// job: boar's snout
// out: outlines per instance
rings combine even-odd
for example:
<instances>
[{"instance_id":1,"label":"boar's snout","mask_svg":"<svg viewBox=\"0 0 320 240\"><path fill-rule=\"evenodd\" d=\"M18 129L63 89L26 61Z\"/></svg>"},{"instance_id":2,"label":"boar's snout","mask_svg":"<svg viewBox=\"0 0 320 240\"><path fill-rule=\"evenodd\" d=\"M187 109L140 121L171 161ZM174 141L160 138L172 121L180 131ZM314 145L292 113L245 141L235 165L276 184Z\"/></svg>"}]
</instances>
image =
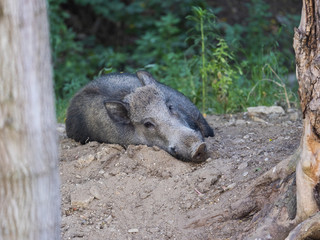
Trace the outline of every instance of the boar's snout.
<instances>
[{"instance_id":1,"label":"boar's snout","mask_svg":"<svg viewBox=\"0 0 320 240\"><path fill-rule=\"evenodd\" d=\"M177 128L177 131L171 131L171 136L173 136L171 143L168 147L167 151L175 157L184 161L198 162L202 162L206 160L208 156L207 155L207 147L205 142L204 142L200 133L185 127Z\"/></svg>"},{"instance_id":2,"label":"boar's snout","mask_svg":"<svg viewBox=\"0 0 320 240\"><path fill-rule=\"evenodd\" d=\"M195 147L191 155L191 161L194 162L202 162L206 160L207 156L207 148L205 143L203 142L196 146Z\"/></svg>"}]
</instances>

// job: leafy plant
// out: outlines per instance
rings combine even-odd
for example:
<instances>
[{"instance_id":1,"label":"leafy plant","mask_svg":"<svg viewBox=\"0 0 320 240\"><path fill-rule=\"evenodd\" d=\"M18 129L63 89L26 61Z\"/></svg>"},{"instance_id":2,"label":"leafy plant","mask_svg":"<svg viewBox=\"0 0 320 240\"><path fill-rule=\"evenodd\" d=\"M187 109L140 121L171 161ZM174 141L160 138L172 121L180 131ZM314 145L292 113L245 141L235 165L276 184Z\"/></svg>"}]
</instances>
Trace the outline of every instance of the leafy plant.
<instances>
[{"instance_id":1,"label":"leafy plant","mask_svg":"<svg viewBox=\"0 0 320 240\"><path fill-rule=\"evenodd\" d=\"M217 47L213 50L212 59L208 64L207 68L210 73L211 77L211 81L212 93L215 98L214 105L214 109L218 112L227 112L233 109L229 107L229 96L234 94L236 84L234 82L239 78L242 73L240 67L234 63L234 55L230 50L225 40L221 38L218 39ZM229 89L232 85L234 89Z\"/></svg>"},{"instance_id":2,"label":"leafy plant","mask_svg":"<svg viewBox=\"0 0 320 240\"><path fill-rule=\"evenodd\" d=\"M192 38L194 42L193 49L199 48L199 54L194 56L191 62L191 67L195 68L199 68L199 71L195 70L194 72L196 73L200 72L202 87L201 97L202 103L202 111L205 112L213 108L213 111L218 112L226 112L228 107L228 95L230 94L229 87L233 84L233 80L241 74L240 70L234 62L234 58L225 40L218 36L215 21L215 14L211 11L205 10L199 7L193 7L193 15L187 17L197 25L194 29L198 29L198 35L193 35ZM232 61L233 67L231 64Z\"/></svg>"}]
</instances>

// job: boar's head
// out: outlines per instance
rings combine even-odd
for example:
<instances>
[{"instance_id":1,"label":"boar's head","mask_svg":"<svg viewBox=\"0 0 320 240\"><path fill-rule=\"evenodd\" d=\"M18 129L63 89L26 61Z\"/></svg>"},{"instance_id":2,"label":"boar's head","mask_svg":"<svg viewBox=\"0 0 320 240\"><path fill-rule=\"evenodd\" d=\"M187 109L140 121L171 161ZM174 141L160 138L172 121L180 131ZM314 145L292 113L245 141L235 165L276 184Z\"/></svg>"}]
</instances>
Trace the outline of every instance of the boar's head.
<instances>
[{"instance_id":1,"label":"boar's head","mask_svg":"<svg viewBox=\"0 0 320 240\"><path fill-rule=\"evenodd\" d=\"M106 101L105 105L110 118L117 124L121 124L128 129L131 129L128 138L128 144L144 144L150 146L157 146L174 156L182 160L188 161L200 162L206 160L206 145L200 132L192 129L180 119L172 106L167 104L163 93L159 90L155 84L151 83L138 88L133 92L129 94L121 101L114 102Z\"/></svg>"}]
</instances>

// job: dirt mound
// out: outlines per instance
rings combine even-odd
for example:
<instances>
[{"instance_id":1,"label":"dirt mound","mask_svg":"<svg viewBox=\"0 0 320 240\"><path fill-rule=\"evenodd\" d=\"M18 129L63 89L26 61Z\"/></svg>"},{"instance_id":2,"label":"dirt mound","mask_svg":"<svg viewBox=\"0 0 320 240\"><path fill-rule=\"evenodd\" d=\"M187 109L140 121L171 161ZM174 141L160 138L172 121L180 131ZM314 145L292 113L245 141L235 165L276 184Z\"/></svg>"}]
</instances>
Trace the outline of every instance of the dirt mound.
<instances>
[{"instance_id":1,"label":"dirt mound","mask_svg":"<svg viewBox=\"0 0 320 240\"><path fill-rule=\"evenodd\" d=\"M232 212L237 212L237 207L234 203L240 198L249 182L271 168L286 157L293 153L299 144L302 128L299 111L292 111L283 115L270 114L261 116L244 114L216 116L208 116L207 121L215 128L216 137L206 139L210 155L206 162L199 164L190 163L179 161L157 147L137 146L130 146L126 149L118 145L93 142L83 145L65 137L63 126L59 126L60 138L60 163L62 206L62 239L228 239L238 239L237 236L246 232L252 216L247 216L242 219L232 219ZM209 214L211 216L209 221L201 223L196 227L190 223Z\"/></svg>"}]
</instances>

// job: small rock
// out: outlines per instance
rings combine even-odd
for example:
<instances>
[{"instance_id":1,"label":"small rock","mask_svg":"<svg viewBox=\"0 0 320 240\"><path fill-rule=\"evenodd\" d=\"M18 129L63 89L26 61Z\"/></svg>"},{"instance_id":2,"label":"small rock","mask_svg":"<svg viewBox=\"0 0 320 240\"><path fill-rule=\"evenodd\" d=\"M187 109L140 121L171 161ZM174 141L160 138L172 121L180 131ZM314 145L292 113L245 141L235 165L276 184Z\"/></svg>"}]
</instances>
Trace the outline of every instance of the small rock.
<instances>
[{"instance_id":1,"label":"small rock","mask_svg":"<svg viewBox=\"0 0 320 240\"><path fill-rule=\"evenodd\" d=\"M248 112L248 115L251 116L263 115L267 115L276 114L281 115L285 114L285 112L282 107L278 106L273 106L269 107L265 106L258 106L256 107L249 107L247 108Z\"/></svg>"},{"instance_id":2,"label":"small rock","mask_svg":"<svg viewBox=\"0 0 320 240\"><path fill-rule=\"evenodd\" d=\"M204 193L208 192L210 189L212 185L210 181L207 179L202 182L198 184L198 186L199 192Z\"/></svg>"},{"instance_id":3,"label":"small rock","mask_svg":"<svg viewBox=\"0 0 320 240\"><path fill-rule=\"evenodd\" d=\"M226 188L226 190L232 190L236 185L236 183L233 183L229 184Z\"/></svg>"},{"instance_id":4,"label":"small rock","mask_svg":"<svg viewBox=\"0 0 320 240\"><path fill-rule=\"evenodd\" d=\"M128 233L137 233L140 231L136 228L132 228L134 229L130 229L129 228Z\"/></svg>"},{"instance_id":5,"label":"small rock","mask_svg":"<svg viewBox=\"0 0 320 240\"><path fill-rule=\"evenodd\" d=\"M248 174L248 172L244 172L243 175L245 178Z\"/></svg>"},{"instance_id":6,"label":"small rock","mask_svg":"<svg viewBox=\"0 0 320 240\"><path fill-rule=\"evenodd\" d=\"M246 142L242 139L235 139L231 141L233 142L231 143L236 144L240 144Z\"/></svg>"},{"instance_id":7,"label":"small rock","mask_svg":"<svg viewBox=\"0 0 320 240\"><path fill-rule=\"evenodd\" d=\"M160 151L161 150L158 146L154 146L151 148L155 151Z\"/></svg>"},{"instance_id":8,"label":"small rock","mask_svg":"<svg viewBox=\"0 0 320 240\"><path fill-rule=\"evenodd\" d=\"M107 224L110 224L113 218L112 215L109 215L105 220L106 225Z\"/></svg>"},{"instance_id":9,"label":"small rock","mask_svg":"<svg viewBox=\"0 0 320 240\"><path fill-rule=\"evenodd\" d=\"M159 232L159 228L157 227L153 227L155 228L150 228L149 231L150 232L154 234L158 232Z\"/></svg>"},{"instance_id":10,"label":"small rock","mask_svg":"<svg viewBox=\"0 0 320 240\"><path fill-rule=\"evenodd\" d=\"M239 120L236 120L235 124L238 125L242 125L246 124L246 121L241 119L237 119Z\"/></svg>"},{"instance_id":11,"label":"small rock","mask_svg":"<svg viewBox=\"0 0 320 240\"><path fill-rule=\"evenodd\" d=\"M247 135L246 135L242 138L245 139L247 139L251 136Z\"/></svg>"},{"instance_id":12,"label":"small rock","mask_svg":"<svg viewBox=\"0 0 320 240\"><path fill-rule=\"evenodd\" d=\"M86 144L88 146L94 148L94 147L98 147L99 145L100 144L96 141L90 141L90 142Z\"/></svg>"},{"instance_id":13,"label":"small rock","mask_svg":"<svg viewBox=\"0 0 320 240\"><path fill-rule=\"evenodd\" d=\"M124 152L125 149L120 145L118 144L108 144L108 146L112 148L121 152Z\"/></svg>"},{"instance_id":14,"label":"small rock","mask_svg":"<svg viewBox=\"0 0 320 240\"><path fill-rule=\"evenodd\" d=\"M244 169L247 168L248 164L247 162L244 162L242 163L238 166L239 171L240 169Z\"/></svg>"},{"instance_id":15,"label":"small rock","mask_svg":"<svg viewBox=\"0 0 320 240\"><path fill-rule=\"evenodd\" d=\"M134 157L137 150L140 150L138 149L134 146L133 145L129 145L126 151L127 155L129 158L133 158Z\"/></svg>"},{"instance_id":16,"label":"small rock","mask_svg":"<svg viewBox=\"0 0 320 240\"><path fill-rule=\"evenodd\" d=\"M73 238L82 238L86 235L84 233L80 233L79 232L75 233L70 233L72 239Z\"/></svg>"},{"instance_id":17,"label":"small rock","mask_svg":"<svg viewBox=\"0 0 320 240\"><path fill-rule=\"evenodd\" d=\"M103 147L100 152L99 150L96 154L97 159L100 161L105 158L105 156L109 154L110 153L110 149L106 147Z\"/></svg>"},{"instance_id":18,"label":"small rock","mask_svg":"<svg viewBox=\"0 0 320 240\"><path fill-rule=\"evenodd\" d=\"M190 201L186 201L188 202L185 202L184 206L186 209L190 209L192 207L192 203Z\"/></svg>"},{"instance_id":19,"label":"small rock","mask_svg":"<svg viewBox=\"0 0 320 240\"><path fill-rule=\"evenodd\" d=\"M165 235L166 235L168 239L171 239L173 235L174 234L170 231L167 231Z\"/></svg>"},{"instance_id":20,"label":"small rock","mask_svg":"<svg viewBox=\"0 0 320 240\"><path fill-rule=\"evenodd\" d=\"M95 198L99 200L102 199L102 195L100 194L100 190L97 186L93 186L90 188L90 192L94 197Z\"/></svg>"},{"instance_id":21,"label":"small rock","mask_svg":"<svg viewBox=\"0 0 320 240\"><path fill-rule=\"evenodd\" d=\"M145 199L149 197L150 195L150 193L142 192L139 194L140 199Z\"/></svg>"},{"instance_id":22,"label":"small rock","mask_svg":"<svg viewBox=\"0 0 320 240\"><path fill-rule=\"evenodd\" d=\"M163 171L161 175L162 175L162 177L166 179L172 176L171 172L165 171Z\"/></svg>"},{"instance_id":23,"label":"small rock","mask_svg":"<svg viewBox=\"0 0 320 240\"><path fill-rule=\"evenodd\" d=\"M299 119L299 115L298 112L293 112L289 113L289 119L292 121L297 121Z\"/></svg>"},{"instance_id":24,"label":"small rock","mask_svg":"<svg viewBox=\"0 0 320 240\"><path fill-rule=\"evenodd\" d=\"M267 122L260 118L255 116L253 116L251 117L254 122L266 123L264 124L268 123Z\"/></svg>"},{"instance_id":25,"label":"small rock","mask_svg":"<svg viewBox=\"0 0 320 240\"><path fill-rule=\"evenodd\" d=\"M114 176L118 175L120 173L120 169L118 168L115 168L111 169L111 170L108 174L108 172L104 174L104 177L107 178L110 176L108 175Z\"/></svg>"},{"instance_id":26,"label":"small rock","mask_svg":"<svg viewBox=\"0 0 320 240\"><path fill-rule=\"evenodd\" d=\"M65 135L66 134L65 125L66 124L58 124L57 127L57 131L59 135Z\"/></svg>"},{"instance_id":27,"label":"small rock","mask_svg":"<svg viewBox=\"0 0 320 240\"><path fill-rule=\"evenodd\" d=\"M236 125L236 120L233 118L231 118L227 124L228 126L232 126Z\"/></svg>"},{"instance_id":28,"label":"small rock","mask_svg":"<svg viewBox=\"0 0 320 240\"><path fill-rule=\"evenodd\" d=\"M89 203L95 198L93 196L78 188L73 192L71 194L71 205L72 207L83 208L88 207Z\"/></svg>"},{"instance_id":29,"label":"small rock","mask_svg":"<svg viewBox=\"0 0 320 240\"><path fill-rule=\"evenodd\" d=\"M88 155L80 157L77 161L76 159L75 166L79 168L83 168L89 166L91 162L95 160L95 156L91 154Z\"/></svg>"}]
</instances>

